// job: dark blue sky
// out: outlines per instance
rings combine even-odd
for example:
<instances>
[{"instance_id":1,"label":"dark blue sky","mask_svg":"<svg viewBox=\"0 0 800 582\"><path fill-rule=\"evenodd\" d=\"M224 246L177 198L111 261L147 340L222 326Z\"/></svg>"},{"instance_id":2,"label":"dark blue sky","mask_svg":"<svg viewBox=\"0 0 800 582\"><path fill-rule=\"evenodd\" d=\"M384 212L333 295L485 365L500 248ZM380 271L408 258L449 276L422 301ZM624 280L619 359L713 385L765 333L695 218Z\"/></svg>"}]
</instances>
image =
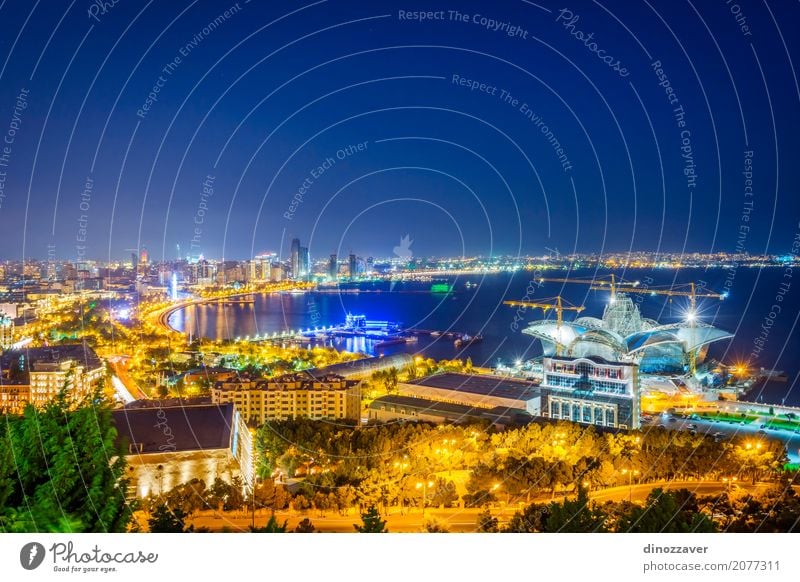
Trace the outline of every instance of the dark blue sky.
<instances>
[{"instance_id":1,"label":"dark blue sky","mask_svg":"<svg viewBox=\"0 0 800 582\"><path fill-rule=\"evenodd\" d=\"M10 0L0 4L5 33L0 40L0 133L11 140L0 176L0 227L3 258L45 257L50 246L58 258L118 258L145 244L154 258L174 258L177 252L241 259L267 250L287 252L290 238L298 235L316 257L335 252L389 257L403 235L410 234L414 255L541 253L547 247L583 252L639 250L736 251L787 253L798 228L800 92L792 63L800 62L796 29L800 8L795 2L604 1L600 2L351 2L336 0L313 2L148 2L122 0L104 11L88 0L71 2ZM745 152L752 152L752 196L745 196ZM417 10L437 11L429 21L412 20ZM483 91L454 82L454 77L485 84ZM27 90L22 109L16 96Z\"/></svg>"}]
</instances>

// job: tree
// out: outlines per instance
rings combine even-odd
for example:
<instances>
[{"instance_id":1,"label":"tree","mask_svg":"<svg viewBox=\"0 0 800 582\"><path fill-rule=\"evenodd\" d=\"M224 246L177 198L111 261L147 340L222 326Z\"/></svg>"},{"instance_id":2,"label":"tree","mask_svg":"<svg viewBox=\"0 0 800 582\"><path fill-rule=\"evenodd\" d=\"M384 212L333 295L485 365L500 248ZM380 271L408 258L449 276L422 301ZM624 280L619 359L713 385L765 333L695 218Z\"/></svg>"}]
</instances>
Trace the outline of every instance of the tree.
<instances>
[{"instance_id":1,"label":"tree","mask_svg":"<svg viewBox=\"0 0 800 582\"><path fill-rule=\"evenodd\" d=\"M575 499L565 499L562 503L552 502L548 507L549 515L545 523L544 531L554 533L558 532L573 533L601 532L606 531L605 524L605 516L603 512L589 501L587 490L581 486Z\"/></svg>"},{"instance_id":2,"label":"tree","mask_svg":"<svg viewBox=\"0 0 800 582\"><path fill-rule=\"evenodd\" d=\"M449 528L444 524L434 519L426 521L424 527L424 531L428 533L449 533Z\"/></svg>"},{"instance_id":3,"label":"tree","mask_svg":"<svg viewBox=\"0 0 800 582\"><path fill-rule=\"evenodd\" d=\"M22 417L6 421L0 444L4 452L0 455L0 527L6 531L27 532L125 532L131 520L132 511L125 497L127 489L125 451L116 441L117 433L111 417L111 406L99 390L75 403L63 388L52 401L38 409L31 405L27 406Z\"/></svg>"},{"instance_id":4,"label":"tree","mask_svg":"<svg viewBox=\"0 0 800 582\"><path fill-rule=\"evenodd\" d=\"M687 490L671 491L666 492L659 488L652 491L648 497L644 507L633 505L628 515L620 518L617 531L636 533L692 533L697 532L704 533L715 532L716 528L712 520L707 516L699 511L694 495Z\"/></svg>"},{"instance_id":5,"label":"tree","mask_svg":"<svg viewBox=\"0 0 800 582\"><path fill-rule=\"evenodd\" d=\"M296 533L315 533L316 529L309 518L305 518L299 522L294 531Z\"/></svg>"},{"instance_id":6,"label":"tree","mask_svg":"<svg viewBox=\"0 0 800 582\"><path fill-rule=\"evenodd\" d=\"M491 533L498 532L498 519L492 516L488 508L478 514L476 525L477 531L483 533Z\"/></svg>"},{"instance_id":7,"label":"tree","mask_svg":"<svg viewBox=\"0 0 800 582\"><path fill-rule=\"evenodd\" d=\"M254 533L286 533L288 528L288 520L285 520L281 526L273 512L267 522L263 527L250 527L250 531Z\"/></svg>"},{"instance_id":8,"label":"tree","mask_svg":"<svg viewBox=\"0 0 800 582\"><path fill-rule=\"evenodd\" d=\"M171 508L165 503L160 503L152 513L148 521L149 530L153 533L181 533L193 531L193 527L185 528L185 521L188 516L186 512L180 507Z\"/></svg>"},{"instance_id":9,"label":"tree","mask_svg":"<svg viewBox=\"0 0 800 582\"><path fill-rule=\"evenodd\" d=\"M545 531L547 522L550 516L549 506L536 504L530 504L521 511L516 512L512 517L506 527L501 531L509 533L532 533Z\"/></svg>"},{"instance_id":10,"label":"tree","mask_svg":"<svg viewBox=\"0 0 800 582\"><path fill-rule=\"evenodd\" d=\"M388 529L386 527L386 521L381 519L377 509L374 505L369 507L366 511L361 513L362 525L354 524L354 529L360 533L388 533Z\"/></svg>"},{"instance_id":11,"label":"tree","mask_svg":"<svg viewBox=\"0 0 800 582\"><path fill-rule=\"evenodd\" d=\"M243 507L244 503L241 480L237 477L234 478L233 483L229 483L218 477L217 477L208 491L208 504L220 510L230 511L239 509Z\"/></svg>"}]
</instances>

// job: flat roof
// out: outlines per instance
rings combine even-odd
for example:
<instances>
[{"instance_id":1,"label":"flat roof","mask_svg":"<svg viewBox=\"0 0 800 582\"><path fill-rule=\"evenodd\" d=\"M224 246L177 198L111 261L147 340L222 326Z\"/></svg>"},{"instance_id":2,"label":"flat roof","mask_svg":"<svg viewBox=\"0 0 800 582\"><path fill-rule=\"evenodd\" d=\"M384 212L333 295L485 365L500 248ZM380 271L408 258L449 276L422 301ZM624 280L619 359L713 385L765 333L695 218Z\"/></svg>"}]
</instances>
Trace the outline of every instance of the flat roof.
<instances>
[{"instance_id":1,"label":"flat roof","mask_svg":"<svg viewBox=\"0 0 800 582\"><path fill-rule=\"evenodd\" d=\"M460 374L456 373L443 373L407 382L404 384L416 385L451 390L460 392L518 400L528 400L540 396L540 390L536 383L496 376Z\"/></svg>"},{"instance_id":2,"label":"flat roof","mask_svg":"<svg viewBox=\"0 0 800 582\"><path fill-rule=\"evenodd\" d=\"M629 367L637 365L630 362L614 361L608 360L600 356L594 355L576 357L562 356L552 356L544 356L554 361L570 363L571 362L575 362L581 360L589 360L598 365L617 366L627 366Z\"/></svg>"},{"instance_id":3,"label":"flat roof","mask_svg":"<svg viewBox=\"0 0 800 582\"><path fill-rule=\"evenodd\" d=\"M375 399L370 405L370 409L379 410L381 405L391 405L405 407L422 412L428 412L432 414L440 414L446 418L454 420L465 418L474 419L480 418L495 421L502 419L509 420L518 420L526 417L531 418L529 414L518 409L511 409L499 406L488 409L459 404L443 402L410 396L392 395L387 395Z\"/></svg>"},{"instance_id":4,"label":"flat roof","mask_svg":"<svg viewBox=\"0 0 800 582\"><path fill-rule=\"evenodd\" d=\"M347 377L351 375L358 375L374 371L383 370L391 367L402 368L413 362L413 358L410 355L403 353L384 356L380 356L367 358L363 358L319 368L306 369L305 372L314 377L320 377L332 374Z\"/></svg>"},{"instance_id":5,"label":"flat roof","mask_svg":"<svg viewBox=\"0 0 800 582\"><path fill-rule=\"evenodd\" d=\"M92 347L84 343L62 344L47 347L25 348L7 351L2 357L3 367L10 365L16 365L20 358L24 357L28 364L55 364L69 360L74 360L91 370L103 366L102 362Z\"/></svg>"},{"instance_id":6,"label":"flat roof","mask_svg":"<svg viewBox=\"0 0 800 582\"><path fill-rule=\"evenodd\" d=\"M140 453L157 453L223 449L230 448L234 408L232 404L222 405L203 405L137 408L125 408L112 411L112 417L118 432L117 443L126 447L130 445L141 445Z\"/></svg>"}]
</instances>

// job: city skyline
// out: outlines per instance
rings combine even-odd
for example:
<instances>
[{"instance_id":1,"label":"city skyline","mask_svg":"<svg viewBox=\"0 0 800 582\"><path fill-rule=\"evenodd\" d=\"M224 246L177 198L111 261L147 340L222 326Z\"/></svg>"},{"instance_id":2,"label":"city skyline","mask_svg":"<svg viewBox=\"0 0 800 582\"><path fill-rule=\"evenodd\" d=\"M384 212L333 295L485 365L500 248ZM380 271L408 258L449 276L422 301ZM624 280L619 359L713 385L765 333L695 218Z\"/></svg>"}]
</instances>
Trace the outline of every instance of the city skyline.
<instances>
[{"instance_id":1,"label":"city skyline","mask_svg":"<svg viewBox=\"0 0 800 582\"><path fill-rule=\"evenodd\" d=\"M299 537L223 536L238 545L205 551L208 536L181 537L180 552L157 536L106 536L112 533L614 533L621 543L602 549L609 536L583 538L585 560L569 568L573 578L638 579L651 572L701 571L709 581L735 571L784 576L795 566L788 544L721 534L789 533L800 529L800 187L800 35L800 2L576 0L566 7L551 0L374 0L179 0L175 2L100 0L1 0L0 63L0 533L41 534L22 543L0 544L0 558L23 571L164 578L167 573L218 579L265 570L276 576L306 578L352 578L352 568L340 568L343 545ZM497 577L496 551L452 561L443 549L467 552L473 536L450 536L416 546L413 536L358 538L360 571L393 575L398 555L413 557L413 574L458 580ZM482 538L512 550L547 550L530 572L558 578L576 549L569 537L553 552L548 535Z\"/></svg>"},{"instance_id":2,"label":"city skyline","mask_svg":"<svg viewBox=\"0 0 800 582\"><path fill-rule=\"evenodd\" d=\"M753 30L774 30L773 20L790 19L796 8L782 5L746 16L746 31L726 6L584 6L567 10L521 2L490 9L479 3L436 7L334 2L287 6L234 2L228 5L161 6L158 11L117 4L97 15L76 11L40 15L37 24L54 28L51 44L37 34L20 3L3 9L8 26L20 26L15 55L1 69L0 126L9 140L1 158L0 221L9 258L45 256L52 247L59 258L119 259L127 249L147 245L154 257L172 257L177 244L189 255L248 257L263 248L288 249L293 236L304 239L312 255L347 254L351 248L364 255L389 256L402 237L410 234L417 256L531 254L550 246L566 253L634 249L785 253L797 228L799 177L792 163L798 152L797 82L787 64L795 48L779 35L753 37ZM629 32L645 21L658 33L641 38ZM594 52L615 56L609 66ZM771 83L788 91L768 91Z\"/></svg>"}]
</instances>

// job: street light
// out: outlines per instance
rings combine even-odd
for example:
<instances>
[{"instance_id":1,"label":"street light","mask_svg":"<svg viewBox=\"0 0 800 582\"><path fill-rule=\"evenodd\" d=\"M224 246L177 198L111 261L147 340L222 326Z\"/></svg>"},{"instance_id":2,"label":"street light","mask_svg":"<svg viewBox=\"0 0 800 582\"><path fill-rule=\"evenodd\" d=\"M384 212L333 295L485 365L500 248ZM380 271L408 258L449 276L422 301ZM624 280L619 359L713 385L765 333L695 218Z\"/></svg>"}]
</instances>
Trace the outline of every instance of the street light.
<instances>
[{"instance_id":1,"label":"street light","mask_svg":"<svg viewBox=\"0 0 800 582\"><path fill-rule=\"evenodd\" d=\"M632 480L634 475L638 475L640 471L636 470L623 469L622 472L623 475L627 474L629 477L629 502L632 502Z\"/></svg>"},{"instance_id":2,"label":"street light","mask_svg":"<svg viewBox=\"0 0 800 582\"><path fill-rule=\"evenodd\" d=\"M427 489L434 486L434 482L430 480L427 481L417 482L415 487L422 490L422 516L423 522L425 517L425 508L427 493Z\"/></svg>"}]
</instances>

